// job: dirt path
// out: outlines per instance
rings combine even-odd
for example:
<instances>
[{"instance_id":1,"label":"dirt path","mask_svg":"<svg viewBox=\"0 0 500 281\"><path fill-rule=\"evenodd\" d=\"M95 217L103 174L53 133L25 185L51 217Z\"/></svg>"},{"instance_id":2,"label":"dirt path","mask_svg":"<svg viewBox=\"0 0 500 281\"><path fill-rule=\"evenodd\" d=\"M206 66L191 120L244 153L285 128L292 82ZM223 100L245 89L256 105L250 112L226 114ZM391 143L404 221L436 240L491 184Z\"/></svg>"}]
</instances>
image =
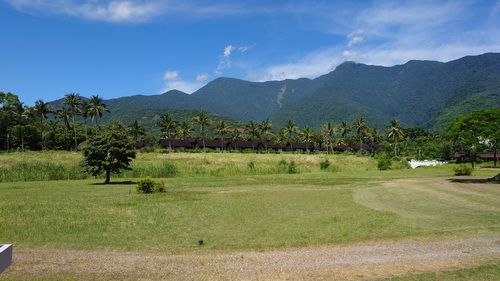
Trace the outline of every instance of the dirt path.
<instances>
[{"instance_id":1,"label":"dirt path","mask_svg":"<svg viewBox=\"0 0 500 281\"><path fill-rule=\"evenodd\" d=\"M446 270L500 262L500 236L458 239L427 242L375 242L346 246L327 246L291 249L261 252L239 252L231 253L171 255L119 252L53 251L32 250L14 251L14 263L1 277L36 277L41 278L66 274L74 275L77 279L116 280L340 280L361 280L420 272Z\"/></svg>"}]
</instances>

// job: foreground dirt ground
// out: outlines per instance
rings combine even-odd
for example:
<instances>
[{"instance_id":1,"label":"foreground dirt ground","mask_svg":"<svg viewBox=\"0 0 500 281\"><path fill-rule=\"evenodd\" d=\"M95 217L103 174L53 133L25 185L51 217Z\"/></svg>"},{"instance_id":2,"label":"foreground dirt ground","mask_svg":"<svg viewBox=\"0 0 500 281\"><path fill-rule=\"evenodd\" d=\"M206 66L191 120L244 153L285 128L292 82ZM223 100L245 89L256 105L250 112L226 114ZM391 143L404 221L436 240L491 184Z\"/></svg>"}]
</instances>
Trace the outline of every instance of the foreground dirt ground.
<instances>
[{"instance_id":1,"label":"foreground dirt ground","mask_svg":"<svg viewBox=\"0 0 500 281\"><path fill-rule=\"evenodd\" d=\"M413 273L456 269L500 262L500 236L494 236L422 242L375 242L346 246L328 246L290 249L261 252L243 252L208 254L163 255L159 254L113 252L61 251L24 250L15 252L13 265L4 272L2 277L33 278L37 280L65 276L83 280L361 280L394 276Z\"/></svg>"}]
</instances>

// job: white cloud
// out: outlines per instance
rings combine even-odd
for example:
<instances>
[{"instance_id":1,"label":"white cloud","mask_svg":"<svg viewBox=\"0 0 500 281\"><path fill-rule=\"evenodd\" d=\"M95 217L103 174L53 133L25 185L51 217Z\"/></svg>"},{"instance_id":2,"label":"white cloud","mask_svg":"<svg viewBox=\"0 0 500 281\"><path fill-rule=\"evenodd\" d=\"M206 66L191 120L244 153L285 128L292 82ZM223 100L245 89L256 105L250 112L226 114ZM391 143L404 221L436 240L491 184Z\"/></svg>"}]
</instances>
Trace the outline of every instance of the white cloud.
<instances>
[{"instance_id":1,"label":"white cloud","mask_svg":"<svg viewBox=\"0 0 500 281\"><path fill-rule=\"evenodd\" d=\"M173 81L182 80L182 78L180 76L179 71L167 71L163 76L163 80Z\"/></svg>"},{"instance_id":2,"label":"white cloud","mask_svg":"<svg viewBox=\"0 0 500 281\"><path fill-rule=\"evenodd\" d=\"M207 84L203 81L189 81L179 80L177 81L169 81L165 86L159 93L163 93L172 90L178 90L184 92L188 94L191 94Z\"/></svg>"},{"instance_id":3,"label":"white cloud","mask_svg":"<svg viewBox=\"0 0 500 281\"><path fill-rule=\"evenodd\" d=\"M226 68L230 68L232 65L232 61L230 58L234 51L238 51L242 53L243 53L249 50L255 46L255 44L253 45L245 46L229 45L224 48L224 52L223 53L219 58L219 63L217 67L214 71L214 72L217 76L221 76L223 74L222 70Z\"/></svg>"},{"instance_id":4,"label":"white cloud","mask_svg":"<svg viewBox=\"0 0 500 281\"><path fill-rule=\"evenodd\" d=\"M247 76L249 78L253 77L255 81L259 81L293 79L304 78L304 77L313 78L327 73L335 68L339 64L341 51L341 48L330 48L324 49L317 50L308 54L302 59L296 62L276 65L270 66L261 71L261 74L252 73Z\"/></svg>"},{"instance_id":5,"label":"white cloud","mask_svg":"<svg viewBox=\"0 0 500 281\"><path fill-rule=\"evenodd\" d=\"M197 81L205 81L209 78L208 74L200 74L202 75L197 75L196 80Z\"/></svg>"},{"instance_id":6,"label":"white cloud","mask_svg":"<svg viewBox=\"0 0 500 281\"><path fill-rule=\"evenodd\" d=\"M364 41L364 37L362 36L365 32L362 30L356 30L348 35L347 37L349 41L348 42L347 46L350 47L354 46L355 45Z\"/></svg>"},{"instance_id":7,"label":"white cloud","mask_svg":"<svg viewBox=\"0 0 500 281\"><path fill-rule=\"evenodd\" d=\"M36 0L7 0L13 7L21 11L33 14L61 14L84 19L96 21L102 21L118 23L121 22L144 22L165 12L165 1L159 1L119 0L108 1L110 0L70 0L66 1L60 0L48 0L44 1Z\"/></svg>"},{"instance_id":8,"label":"white cloud","mask_svg":"<svg viewBox=\"0 0 500 281\"><path fill-rule=\"evenodd\" d=\"M239 48L237 49L243 53L253 48L256 44L252 44L254 45L243 46L237 47Z\"/></svg>"},{"instance_id":9,"label":"white cloud","mask_svg":"<svg viewBox=\"0 0 500 281\"><path fill-rule=\"evenodd\" d=\"M403 64L410 60L435 60L445 62L469 55L476 55L488 52L498 52L500 48L500 27L496 24L491 24L490 19L498 18L500 4L486 14L483 24L476 19L471 19L470 15L478 14L470 12L472 1L448 1L444 3L429 1L412 1L406 2L381 0L374 2L373 7L364 7L356 11L352 10L347 12L334 23L334 27L343 26L339 30L344 30L350 26L350 30L355 30L347 35L347 44L343 47L341 43L324 48L320 48L303 53L295 53L288 57L293 58L300 57L292 62L279 63L251 71L247 78L255 81L278 80L290 78L294 79L302 77L314 78L330 71L337 65L347 60L368 64L390 66L398 64ZM474 20L474 26L469 23ZM308 13L312 11L304 9Z\"/></svg>"},{"instance_id":10,"label":"white cloud","mask_svg":"<svg viewBox=\"0 0 500 281\"><path fill-rule=\"evenodd\" d=\"M217 16L233 16L242 14L259 13L267 11L264 9L242 4L229 4L222 2L211 2L207 4L194 0L3 0L19 11L31 14L40 15L65 15L88 20L118 23L128 22L137 23L146 22L158 16L166 15L180 17L184 19L199 19Z\"/></svg>"},{"instance_id":11,"label":"white cloud","mask_svg":"<svg viewBox=\"0 0 500 281\"><path fill-rule=\"evenodd\" d=\"M228 46L227 45L224 49L223 57L226 58L230 56L232 52L233 51L237 48L231 45Z\"/></svg>"}]
</instances>

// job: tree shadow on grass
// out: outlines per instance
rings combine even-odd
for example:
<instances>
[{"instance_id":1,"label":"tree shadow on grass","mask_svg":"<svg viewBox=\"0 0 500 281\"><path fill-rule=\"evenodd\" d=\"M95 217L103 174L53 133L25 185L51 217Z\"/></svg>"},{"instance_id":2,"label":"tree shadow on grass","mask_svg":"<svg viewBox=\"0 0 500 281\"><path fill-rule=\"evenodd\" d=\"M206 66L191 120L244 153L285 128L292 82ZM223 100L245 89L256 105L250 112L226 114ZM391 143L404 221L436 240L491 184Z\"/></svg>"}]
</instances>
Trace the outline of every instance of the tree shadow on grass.
<instances>
[{"instance_id":1,"label":"tree shadow on grass","mask_svg":"<svg viewBox=\"0 0 500 281\"><path fill-rule=\"evenodd\" d=\"M108 186L117 185L133 185L137 184L136 182L132 181L113 181L107 184L103 183L93 183L92 185Z\"/></svg>"},{"instance_id":2,"label":"tree shadow on grass","mask_svg":"<svg viewBox=\"0 0 500 281\"><path fill-rule=\"evenodd\" d=\"M482 179L474 178L453 178L447 180L453 183L461 183L480 184L489 184L494 183L499 184L500 182L497 181L491 178L480 178Z\"/></svg>"}]
</instances>

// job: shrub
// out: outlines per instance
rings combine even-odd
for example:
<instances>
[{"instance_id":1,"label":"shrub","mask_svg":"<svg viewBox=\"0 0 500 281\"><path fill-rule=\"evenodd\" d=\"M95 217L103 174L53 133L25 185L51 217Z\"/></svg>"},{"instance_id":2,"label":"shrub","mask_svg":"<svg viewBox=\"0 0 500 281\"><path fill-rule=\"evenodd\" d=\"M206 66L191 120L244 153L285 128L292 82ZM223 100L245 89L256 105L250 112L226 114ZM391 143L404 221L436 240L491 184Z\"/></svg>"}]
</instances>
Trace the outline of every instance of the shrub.
<instances>
[{"instance_id":1,"label":"shrub","mask_svg":"<svg viewBox=\"0 0 500 281\"><path fill-rule=\"evenodd\" d=\"M320 163L320 169L322 170L326 170L330 165L330 163L328 159L325 160Z\"/></svg>"},{"instance_id":2,"label":"shrub","mask_svg":"<svg viewBox=\"0 0 500 281\"><path fill-rule=\"evenodd\" d=\"M156 181L152 180L149 176L144 178L137 181L138 186L137 187L137 191L140 193L146 193L161 192L165 192L165 187L164 182L160 181Z\"/></svg>"},{"instance_id":3,"label":"shrub","mask_svg":"<svg viewBox=\"0 0 500 281\"><path fill-rule=\"evenodd\" d=\"M166 190L165 185L163 181L156 181L158 182L154 182L154 191L159 192L165 192Z\"/></svg>"},{"instance_id":4,"label":"shrub","mask_svg":"<svg viewBox=\"0 0 500 281\"><path fill-rule=\"evenodd\" d=\"M290 174L294 174L299 172L294 161L292 160L288 166L287 173Z\"/></svg>"},{"instance_id":5,"label":"shrub","mask_svg":"<svg viewBox=\"0 0 500 281\"><path fill-rule=\"evenodd\" d=\"M471 175L473 170L472 167L470 167L462 164L458 166L453 168L456 176L460 176L464 175L469 176Z\"/></svg>"},{"instance_id":6,"label":"shrub","mask_svg":"<svg viewBox=\"0 0 500 281\"><path fill-rule=\"evenodd\" d=\"M255 170L255 165L254 161L250 161L247 165L248 168L253 171Z\"/></svg>"},{"instance_id":7,"label":"shrub","mask_svg":"<svg viewBox=\"0 0 500 281\"><path fill-rule=\"evenodd\" d=\"M278 161L278 171L282 173L283 173L287 170L288 164L286 161L287 160L282 159L279 163Z\"/></svg>"},{"instance_id":8,"label":"shrub","mask_svg":"<svg viewBox=\"0 0 500 281\"><path fill-rule=\"evenodd\" d=\"M403 158L394 158L392 162L392 169L398 170L401 169L410 169L411 167L407 159Z\"/></svg>"},{"instance_id":9,"label":"shrub","mask_svg":"<svg viewBox=\"0 0 500 281\"><path fill-rule=\"evenodd\" d=\"M378 159L378 164L377 166L379 170L388 170L390 169L392 164L392 160L390 158L382 157Z\"/></svg>"}]
</instances>

